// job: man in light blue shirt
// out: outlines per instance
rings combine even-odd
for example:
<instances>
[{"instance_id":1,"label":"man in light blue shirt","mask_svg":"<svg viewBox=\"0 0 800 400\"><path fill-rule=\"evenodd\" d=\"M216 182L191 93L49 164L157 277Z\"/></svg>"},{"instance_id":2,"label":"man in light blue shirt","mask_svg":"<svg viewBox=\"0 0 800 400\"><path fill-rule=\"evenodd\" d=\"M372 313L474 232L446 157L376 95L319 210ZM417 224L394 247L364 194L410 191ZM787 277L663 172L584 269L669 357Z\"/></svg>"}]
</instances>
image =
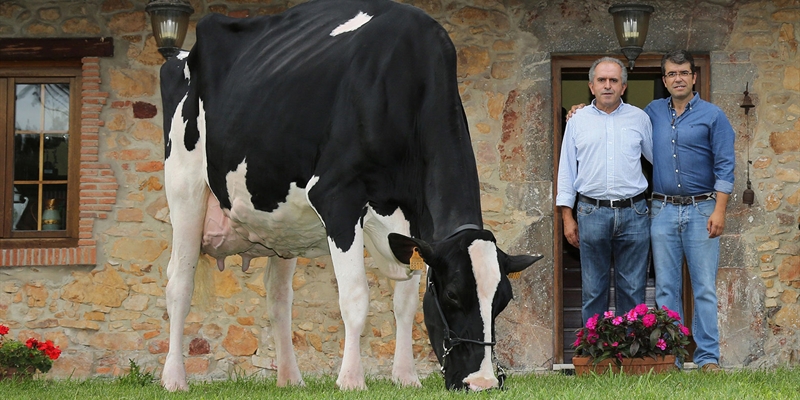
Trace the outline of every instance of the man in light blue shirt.
<instances>
[{"instance_id":1,"label":"man in light blue shirt","mask_svg":"<svg viewBox=\"0 0 800 400\"><path fill-rule=\"evenodd\" d=\"M621 97L627 87L627 72L621 61L606 56L594 62L589 73L589 87L595 98L590 106L575 113L568 121L562 144L558 175L558 185L556 203L561 209L565 235L570 244L580 249L582 277L582 318L584 322L596 314L603 315L609 308L610 267L615 265L616 309L618 316L644 302L650 243L650 227L647 204L644 193L648 184L641 167L641 155L651 162L653 149L651 121L640 108L622 102ZM577 199L577 221L572 215Z\"/></svg>"}]
</instances>

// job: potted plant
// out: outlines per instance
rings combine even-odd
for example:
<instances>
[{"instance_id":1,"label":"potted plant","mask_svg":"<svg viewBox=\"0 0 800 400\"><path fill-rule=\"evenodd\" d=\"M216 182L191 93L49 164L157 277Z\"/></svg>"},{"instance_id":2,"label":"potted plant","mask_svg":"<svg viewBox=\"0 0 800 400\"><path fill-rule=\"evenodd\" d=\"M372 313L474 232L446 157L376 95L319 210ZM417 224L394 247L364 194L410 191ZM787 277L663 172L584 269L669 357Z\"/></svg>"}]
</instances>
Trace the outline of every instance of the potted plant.
<instances>
[{"instance_id":1,"label":"potted plant","mask_svg":"<svg viewBox=\"0 0 800 400\"><path fill-rule=\"evenodd\" d=\"M689 342L688 335L690 330L680 322L680 314L665 307L661 309L649 308L643 303L622 315L617 315L612 311L606 311L602 317L596 314L587 321L585 326L577 331L577 338L573 345L577 355L572 359L578 375L592 371L603 372L610 369L616 372L621 369L629 373L646 373L652 370L659 372L674 369L676 359L683 361L688 354L685 347Z\"/></svg>"},{"instance_id":2,"label":"potted plant","mask_svg":"<svg viewBox=\"0 0 800 400\"><path fill-rule=\"evenodd\" d=\"M37 370L44 373L51 369L53 361L57 359L61 354L61 350L49 340L44 341L40 341L34 338L30 338L24 343L16 340L5 338L9 331L8 326L0 325L0 380L11 378L30 378Z\"/></svg>"}]
</instances>

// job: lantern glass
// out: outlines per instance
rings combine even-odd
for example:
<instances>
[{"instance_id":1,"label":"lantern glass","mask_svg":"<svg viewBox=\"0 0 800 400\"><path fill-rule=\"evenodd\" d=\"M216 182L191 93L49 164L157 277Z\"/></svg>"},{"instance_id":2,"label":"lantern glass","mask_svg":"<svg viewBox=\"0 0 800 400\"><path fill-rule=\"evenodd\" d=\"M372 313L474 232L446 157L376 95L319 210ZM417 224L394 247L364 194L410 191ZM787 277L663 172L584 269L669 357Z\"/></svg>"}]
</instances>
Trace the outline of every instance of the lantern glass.
<instances>
[{"instance_id":1,"label":"lantern glass","mask_svg":"<svg viewBox=\"0 0 800 400\"><path fill-rule=\"evenodd\" d=\"M645 42L649 26L650 15L654 12L654 8L647 5L628 4L609 7L609 12L613 15L615 33L623 53L629 61L632 70L636 57L642 52L642 48Z\"/></svg>"},{"instance_id":2,"label":"lantern glass","mask_svg":"<svg viewBox=\"0 0 800 400\"><path fill-rule=\"evenodd\" d=\"M155 36L158 47L173 47L180 48L183 44L188 26L189 16L184 11L168 10L161 10L154 12L152 18L153 32Z\"/></svg>"},{"instance_id":3,"label":"lantern glass","mask_svg":"<svg viewBox=\"0 0 800 400\"><path fill-rule=\"evenodd\" d=\"M648 32L650 15L651 11L647 11L646 8L653 8L648 6L639 6L631 5L629 6L618 6L626 9L615 13L612 12L613 16L616 36L621 46L626 47L630 46L643 47Z\"/></svg>"},{"instance_id":4,"label":"lantern glass","mask_svg":"<svg viewBox=\"0 0 800 400\"><path fill-rule=\"evenodd\" d=\"M185 39L189 21L189 16L195 11L186 1L180 0L151 0L146 7L146 11L150 14L153 32L155 40L160 52L167 58L178 54Z\"/></svg>"}]
</instances>

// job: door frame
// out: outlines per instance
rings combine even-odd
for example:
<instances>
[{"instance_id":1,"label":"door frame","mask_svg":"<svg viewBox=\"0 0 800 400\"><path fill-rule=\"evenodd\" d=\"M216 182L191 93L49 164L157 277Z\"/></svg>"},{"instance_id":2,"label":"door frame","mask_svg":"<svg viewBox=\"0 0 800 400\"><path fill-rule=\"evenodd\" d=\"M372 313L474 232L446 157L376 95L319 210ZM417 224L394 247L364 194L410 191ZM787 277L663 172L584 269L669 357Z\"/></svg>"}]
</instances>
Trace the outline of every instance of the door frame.
<instances>
[{"instance_id":1,"label":"door frame","mask_svg":"<svg viewBox=\"0 0 800 400\"><path fill-rule=\"evenodd\" d=\"M562 276L563 264L562 256L563 248L563 227L560 211L555 204L555 193L557 193L557 176L561 149L562 129L561 125L562 117L562 84L562 74L565 69L583 68L588 71L594 61L605 56L613 57L621 60L625 66L627 62L623 55L611 54L573 54L551 53L553 144L553 225L554 294L553 298L554 306L554 357L555 363L564 363L563 322L563 280ZM708 53L692 53L695 63L697 79L693 90L698 92L702 99L709 101L710 97L710 58ZM636 73L636 68L659 67L664 53L643 53L636 60L636 65L633 70L628 72L629 76ZM688 327L692 313L691 290L688 284L688 277L684 275L684 321Z\"/></svg>"}]
</instances>

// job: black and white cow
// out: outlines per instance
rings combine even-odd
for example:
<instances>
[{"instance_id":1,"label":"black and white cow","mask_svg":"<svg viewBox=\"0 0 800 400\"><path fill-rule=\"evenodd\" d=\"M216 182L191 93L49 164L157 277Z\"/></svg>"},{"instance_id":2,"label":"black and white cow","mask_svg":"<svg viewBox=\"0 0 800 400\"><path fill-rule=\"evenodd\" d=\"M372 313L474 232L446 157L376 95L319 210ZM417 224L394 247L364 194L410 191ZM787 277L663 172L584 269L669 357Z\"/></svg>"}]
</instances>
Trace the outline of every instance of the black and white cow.
<instances>
[{"instance_id":1,"label":"black and white cow","mask_svg":"<svg viewBox=\"0 0 800 400\"><path fill-rule=\"evenodd\" d=\"M509 256L497 248L492 233L483 229L476 166L456 79L456 54L445 29L418 9L386 0L319 0L299 5L277 16L237 19L211 14L198 22L196 46L162 66L162 91L166 141L165 184L174 229L166 298L170 322L169 348L161 384L169 390L187 390L182 351L183 324L189 311L196 265L201 251L218 259L221 270L225 256L240 254L246 270L252 257L270 257L265 279L269 315L275 338L278 385L303 384L291 343L292 278L297 257L331 256L339 291L339 302L345 329L344 353L337 383L341 389L365 388L359 341L367 317L369 298L363 255L364 245L383 274L395 280L394 309L397 327L393 379L401 385L420 386L412 351L412 323L419 301L420 271L411 271L409 261L417 248L428 267L429 285L422 304L431 344L444 368L447 387L479 390L499 386L491 362L495 318L513 297L507 274L524 270L539 258L532 256Z\"/></svg>"}]
</instances>

